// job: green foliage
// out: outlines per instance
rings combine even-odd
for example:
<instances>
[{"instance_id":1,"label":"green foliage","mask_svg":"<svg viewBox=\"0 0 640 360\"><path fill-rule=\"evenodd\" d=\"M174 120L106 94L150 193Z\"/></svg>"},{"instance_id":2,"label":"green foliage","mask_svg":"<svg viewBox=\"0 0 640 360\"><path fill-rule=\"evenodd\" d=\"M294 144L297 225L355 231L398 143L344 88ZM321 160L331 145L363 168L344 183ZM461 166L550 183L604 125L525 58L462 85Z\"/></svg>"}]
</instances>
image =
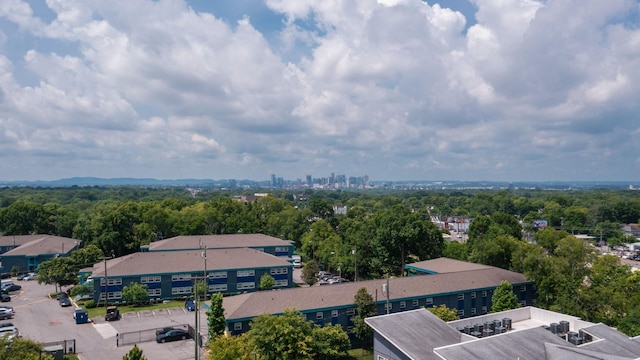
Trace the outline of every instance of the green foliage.
<instances>
[{"instance_id":1,"label":"green foliage","mask_svg":"<svg viewBox=\"0 0 640 360\"><path fill-rule=\"evenodd\" d=\"M499 285L495 290L492 297L492 305L491 312L498 312L513 309L520 307L520 304L516 295L513 290L512 284L507 281L502 281Z\"/></svg>"},{"instance_id":2,"label":"green foliage","mask_svg":"<svg viewBox=\"0 0 640 360\"><path fill-rule=\"evenodd\" d=\"M312 345L315 353L314 359L319 360L323 360L344 359L346 356L351 346L348 334L343 330L341 326L336 324L336 325L317 326L313 327L312 332L313 341Z\"/></svg>"},{"instance_id":3,"label":"green foliage","mask_svg":"<svg viewBox=\"0 0 640 360\"><path fill-rule=\"evenodd\" d=\"M436 307L432 307L428 308L428 312L429 311L440 318L441 319L446 322L450 321L459 320L456 309L452 309L445 307L447 306L443 304L441 305Z\"/></svg>"},{"instance_id":4,"label":"green foliage","mask_svg":"<svg viewBox=\"0 0 640 360\"><path fill-rule=\"evenodd\" d=\"M11 275L15 277L16 276L17 276L20 271L20 268L16 265L12 266L12 267L10 271Z\"/></svg>"},{"instance_id":5,"label":"green foliage","mask_svg":"<svg viewBox=\"0 0 640 360\"><path fill-rule=\"evenodd\" d=\"M276 316L264 314L253 319L251 323L251 329L247 334L247 340L251 347L254 348L261 359L271 360L280 359L289 360L304 359L313 359L314 355L312 331L312 327L311 322L305 320L301 314L295 310L287 309L282 316Z\"/></svg>"},{"instance_id":6,"label":"green foliage","mask_svg":"<svg viewBox=\"0 0 640 360\"><path fill-rule=\"evenodd\" d=\"M261 276L259 286L261 290L268 290L272 289L275 284L275 279L269 274L266 273Z\"/></svg>"},{"instance_id":7,"label":"green foliage","mask_svg":"<svg viewBox=\"0 0 640 360\"><path fill-rule=\"evenodd\" d=\"M86 247L76 250L71 253L71 257L78 267L78 269L90 266L102 260L104 254L102 250L93 244L88 244Z\"/></svg>"},{"instance_id":8,"label":"green foliage","mask_svg":"<svg viewBox=\"0 0 640 360\"><path fill-rule=\"evenodd\" d=\"M5 360L52 360L53 358L49 355L41 353L42 352L42 348L41 344L25 338L20 338L20 337L10 340L5 337L0 337L0 359Z\"/></svg>"},{"instance_id":9,"label":"green foliage","mask_svg":"<svg viewBox=\"0 0 640 360\"><path fill-rule=\"evenodd\" d=\"M357 338L371 344L373 338L373 331L364 321L365 318L377 315L377 309L372 296L368 293L366 288L360 288L357 292L354 298L354 303L356 311L354 316L351 319L353 326L351 331Z\"/></svg>"},{"instance_id":10,"label":"green foliage","mask_svg":"<svg viewBox=\"0 0 640 360\"><path fill-rule=\"evenodd\" d=\"M92 300L88 300L84 303L84 307L88 309L95 308L97 307L97 303L95 301L91 299Z\"/></svg>"},{"instance_id":11,"label":"green foliage","mask_svg":"<svg viewBox=\"0 0 640 360\"><path fill-rule=\"evenodd\" d=\"M133 304L137 305L142 303L148 300L148 295L147 286L144 284L140 284L136 282L133 282L128 285L124 286L122 292L122 298L126 301Z\"/></svg>"},{"instance_id":12,"label":"green foliage","mask_svg":"<svg viewBox=\"0 0 640 360\"><path fill-rule=\"evenodd\" d=\"M56 287L60 286L73 284L77 282L77 266L73 259L66 257L56 257L39 264L37 282L41 284L56 285Z\"/></svg>"},{"instance_id":13,"label":"green foliage","mask_svg":"<svg viewBox=\"0 0 640 360\"><path fill-rule=\"evenodd\" d=\"M123 356L123 360L147 360L147 359L143 354L143 350L137 347L137 344L134 344L134 346L128 353Z\"/></svg>"},{"instance_id":14,"label":"green foliage","mask_svg":"<svg viewBox=\"0 0 640 360\"><path fill-rule=\"evenodd\" d=\"M460 260L463 261L467 261L468 257L468 248L467 243L464 243L456 241L448 241L444 243L443 256L447 258Z\"/></svg>"},{"instance_id":15,"label":"green foliage","mask_svg":"<svg viewBox=\"0 0 640 360\"><path fill-rule=\"evenodd\" d=\"M212 338L207 345L208 353L208 360L254 360L254 355L249 347L247 343L246 334L239 336L232 336L220 335Z\"/></svg>"},{"instance_id":16,"label":"green foliage","mask_svg":"<svg viewBox=\"0 0 640 360\"><path fill-rule=\"evenodd\" d=\"M211 303L210 310L206 311L208 326L208 334L210 339L216 338L220 335L224 334L226 327L223 304L223 297L221 293L215 293L211 298Z\"/></svg>"},{"instance_id":17,"label":"green foliage","mask_svg":"<svg viewBox=\"0 0 640 360\"><path fill-rule=\"evenodd\" d=\"M308 260L304 265L302 271L302 279L306 284L311 285L315 284L318 281L317 276L319 269L316 262L313 260Z\"/></svg>"},{"instance_id":18,"label":"green foliage","mask_svg":"<svg viewBox=\"0 0 640 360\"><path fill-rule=\"evenodd\" d=\"M93 290L91 284L85 284L83 285L77 285L72 288L70 292L70 297L75 297L81 295L88 295L92 294Z\"/></svg>"},{"instance_id":19,"label":"green foliage","mask_svg":"<svg viewBox=\"0 0 640 360\"><path fill-rule=\"evenodd\" d=\"M507 269L511 268L513 252L517 249L519 244L521 241L517 240L509 235L500 235L490 239L483 239L476 242L473 250L470 256L471 261L483 264Z\"/></svg>"}]
</instances>

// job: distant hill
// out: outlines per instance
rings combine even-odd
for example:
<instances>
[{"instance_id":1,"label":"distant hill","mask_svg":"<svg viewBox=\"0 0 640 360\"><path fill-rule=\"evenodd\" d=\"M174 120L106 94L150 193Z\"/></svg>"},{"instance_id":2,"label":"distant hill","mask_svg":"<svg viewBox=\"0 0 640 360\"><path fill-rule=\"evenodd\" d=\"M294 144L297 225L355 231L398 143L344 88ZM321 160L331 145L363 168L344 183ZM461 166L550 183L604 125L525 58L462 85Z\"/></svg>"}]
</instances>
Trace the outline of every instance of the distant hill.
<instances>
[{"instance_id":1,"label":"distant hill","mask_svg":"<svg viewBox=\"0 0 640 360\"><path fill-rule=\"evenodd\" d=\"M23 186L46 187L65 187L78 186L82 187L91 186L199 186L210 185L219 182L209 179L176 179L162 180L150 178L108 178L86 177L74 177L72 178L44 181L46 180L28 181L0 181L0 186Z\"/></svg>"}]
</instances>

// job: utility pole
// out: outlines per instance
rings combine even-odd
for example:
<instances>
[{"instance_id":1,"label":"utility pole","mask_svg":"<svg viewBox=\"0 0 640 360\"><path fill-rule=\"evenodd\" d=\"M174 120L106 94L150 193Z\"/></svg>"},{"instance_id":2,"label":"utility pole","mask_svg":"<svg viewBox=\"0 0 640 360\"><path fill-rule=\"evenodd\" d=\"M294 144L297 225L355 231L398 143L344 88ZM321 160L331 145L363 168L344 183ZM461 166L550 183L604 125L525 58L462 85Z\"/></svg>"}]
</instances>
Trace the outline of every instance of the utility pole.
<instances>
[{"instance_id":1,"label":"utility pole","mask_svg":"<svg viewBox=\"0 0 640 360\"><path fill-rule=\"evenodd\" d=\"M353 257L354 255L354 282L357 282L357 250L356 252L357 247L355 247L352 251Z\"/></svg>"}]
</instances>

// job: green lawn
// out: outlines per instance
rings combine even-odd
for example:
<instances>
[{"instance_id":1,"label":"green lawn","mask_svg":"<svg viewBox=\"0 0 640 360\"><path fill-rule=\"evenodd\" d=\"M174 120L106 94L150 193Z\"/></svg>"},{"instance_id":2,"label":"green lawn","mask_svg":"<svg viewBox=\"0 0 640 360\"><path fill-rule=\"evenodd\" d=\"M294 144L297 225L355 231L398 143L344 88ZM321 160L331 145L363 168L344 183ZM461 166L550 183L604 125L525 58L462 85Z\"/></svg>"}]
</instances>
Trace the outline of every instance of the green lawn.
<instances>
[{"instance_id":1,"label":"green lawn","mask_svg":"<svg viewBox=\"0 0 640 360\"><path fill-rule=\"evenodd\" d=\"M145 305L134 306L130 305L117 306L121 314L123 313L139 311L152 310L164 309L171 308L180 308L184 305L184 301L171 301L167 303L161 303ZM99 317L105 315L105 307L101 306L103 307L99 307L88 309L86 309L88 313L89 318ZM83 307L83 304L79 304L79 306Z\"/></svg>"},{"instance_id":2,"label":"green lawn","mask_svg":"<svg viewBox=\"0 0 640 360\"><path fill-rule=\"evenodd\" d=\"M350 351L348 353L351 358L352 359L356 360L365 359L373 359L373 352L369 350L361 348L357 348L357 349L348 350Z\"/></svg>"}]
</instances>

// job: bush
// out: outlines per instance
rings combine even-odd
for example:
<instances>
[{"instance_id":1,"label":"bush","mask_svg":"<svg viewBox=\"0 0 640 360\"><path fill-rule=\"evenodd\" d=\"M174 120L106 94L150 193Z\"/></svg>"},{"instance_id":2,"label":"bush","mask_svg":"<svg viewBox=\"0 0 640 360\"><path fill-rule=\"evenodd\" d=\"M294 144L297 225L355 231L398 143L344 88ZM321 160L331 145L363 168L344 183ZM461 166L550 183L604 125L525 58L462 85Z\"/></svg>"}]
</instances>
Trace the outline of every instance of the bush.
<instances>
[{"instance_id":1,"label":"bush","mask_svg":"<svg viewBox=\"0 0 640 360\"><path fill-rule=\"evenodd\" d=\"M96 302L93 300L89 300L84 303L85 308L89 309L90 308L96 308L97 306Z\"/></svg>"}]
</instances>

